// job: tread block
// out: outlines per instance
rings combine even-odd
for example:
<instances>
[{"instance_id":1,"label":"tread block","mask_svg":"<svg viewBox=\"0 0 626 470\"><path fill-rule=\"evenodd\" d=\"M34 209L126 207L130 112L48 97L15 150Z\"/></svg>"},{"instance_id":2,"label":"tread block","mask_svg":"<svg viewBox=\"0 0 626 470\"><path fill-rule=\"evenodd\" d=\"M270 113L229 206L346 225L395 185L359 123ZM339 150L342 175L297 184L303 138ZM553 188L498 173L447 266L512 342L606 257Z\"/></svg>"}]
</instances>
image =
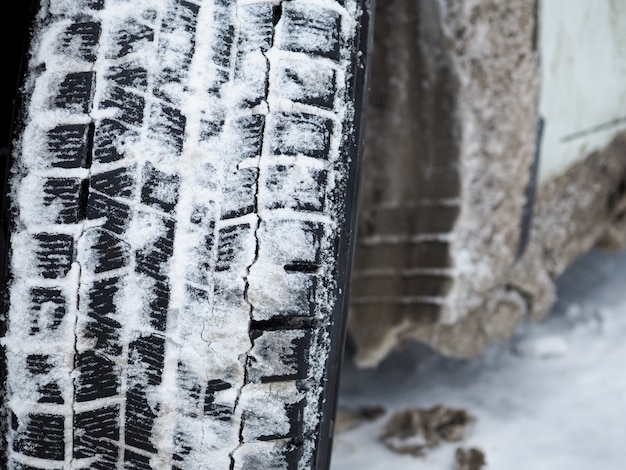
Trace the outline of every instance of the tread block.
<instances>
[{"instance_id":1,"label":"tread block","mask_svg":"<svg viewBox=\"0 0 626 470\"><path fill-rule=\"evenodd\" d=\"M218 231L218 251L216 265L216 272L240 270L250 264L248 261L250 248L254 249L254 247L246 247L248 241L253 235L250 224L241 224L224 227Z\"/></svg>"},{"instance_id":2,"label":"tread block","mask_svg":"<svg viewBox=\"0 0 626 470\"><path fill-rule=\"evenodd\" d=\"M282 7L282 20L277 24L276 43L279 48L287 51L302 52L336 60L340 60L340 42L341 20L340 14L321 5L309 4L305 2L283 2Z\"/></svg>"},{"instance_id":3,"label":"tread block","mask_svg":"<svg viewBox=\"0 0 626 470\"><path fill-rule=\"evenodd\" d=\"M73 224L78 222L84 218L83 209L83 200L86 200L87 192L86 181L76 178L47 178L43 180L43 204L52 212L56 213L55 223L64 224Z\"/></svg>"},{"instance_id":4,"label":"tread block","mask_svg":"<svg viewBox=\"0 0 626 470\"><path fill-rule=\"evenodd\" d=\"M75 361L75 367L78 373L74 380L74 384L75 398L77 402L85 402L103 398L115 396L119 394L121 385L120 379L121 371L120 367L112 361L101 355L93 351L86 351L77 355Z\"/></svg>"},{"instance_id":5,"label":"tread block","mask_svg":"<svg viewBox=\"0 0 626 470\"><path fill-rule=\"evenodd\" d=\"M231 22L231 18L226 15L222 10L218 8L215 13L214 32L215 38L213 44L216 45L212 48L213 52L212 60L215 64L224 68L225 69L229 69L231 64L231 56L232 46L234 42L235 34L235 29Z\"/></svg>"},{"instance_id":6,"label":"tread block","mask_svg":"<svg viewBox=\"0 0 626 470\"><path fill-rule=\"evenodd\" d=\"M163 19L159 40L159 51L166 50L167 54L160 54L161 70L156 78L155 95L160 97L170 102L179 102L178 92L182 89L180 84L186 80L195 48L195 32L199 5L183 0L175 0ZM181 35L187 36L185 41L180 40Z\"/></svg>"},{"instance_id":7,"label":"tread block","mask_svg":"<svg viewBox=\"0 0 626 470\"><path fill-rule=\"evenodd\" d=\"M165 283L168 277L167 269L167 263L170 258L165 256L160 250L138 250L135 255L136 257L136 272L144 274L158 281Z\"/></svg>"},{"instance_id":8,"label":"tread block","mask_svg":"<svg viewBox=\"0 0 626 470\"><path fill-rule=\"evenodd\" d=\"M210 282L213 260L213 251L215 243L215 221L211 218L214 208L212 207L197 205L192 213L192 222L197 226L193 229L194 237L199 241L189 248L192 254L188 259L186 274L187 279L200 284L207 284Z\"/></svg>"},{"instance_id":9,"label":"tread block","mask_svg":"<svg viewBox=\"0 0 626 470\"><path fill-rule=\"evenodd\" d=\"M125 125L118 121L109 119L102 119L96 126L94 142L93 155L95 163L109 163L123 159L125 157L124 152L124 147L138 139L138 133L130 129Z\"/></svg>"},{"instance_id":10,"label":"tread block","mask_svg":"<svg viewBox=\"0 0 626 470\"><path fill-rule=\"evenodd\" d=\"M118 444L102 440L93 442L93 446L88 448L82 439L76 438L74 450L74 455L77 459L84 455L87 459L87 464L79 470L114 470L118 468L117 465L118 455L120 451ZM80 444L80 448L76 447Z\"/></svg>"},{"instance_id":11,"label":"tread block","mask_svg":"<svg viewBox=\"0 0 626 470\"><path fill-rule=\"evenodd\" d=\"M122 326L121 323L107 315L90 311L86 321L84 334L85 338L96 340L93 348L96 352L113 356L119 356L122 352L122 345L120 339L120 334Z\"/></svg>"},{"instance_id":12,"label":"tread block","mask_svg":"<svg viewBox=\"0 0 626 470\"><path fill-rule=\"evenodd\" d=\"M120 88L129 88L144 92L147 90L148 82L148 75L146 69L141 66L133 64L125 64L123 65L113 66L108 69L105 75L106 79L111 81Z\"/></svg>"},{"instance_id":13,"label":"tread block","mask_svg":"<svg viewBox=\"0 0 626 470\"><path fill-rule=\"evenodd\" d=\"M159 226L163 232L152 238L145 248L140 249L135 252L136 260L136 272L142 273L158 281L165 283L168 278L167 265L169 260L173 253L173 242L175 226L175 221L166 217L161 217L155 214L151 214L144 220L150 220L156 218Z\"/></svg>"},{"instance_id":14,"label":"tread block","mask_svg":"<svg viewBox=\"0 0 626 470\"><path fill-rule=\"evenodd\" d=\"M26 418L26 422L22 430L18 429L17 433L13 441L13 450L27 456L56 461L63 461L65 448L64 435L64 423L65 417L61 415L45 414L29 414Z\"/></svg>"},{"instance_id":15,"label":"tread block","mask_svg":"<svg viewBox=\"0 0 626 470\"><path fill-rule=\"evenodd\" d=\"M144 167L142 171L141 202L146 205L169 214L173 212L177 204L180 181L180 177L175 174L169 174L161 171L154 167L151 163L147 163Z\"/></svg>"},{"instance_id":16,"label":"tread block","mask_svg":"<svg viewBox=\"0 0 626 470\"><path fill-rule=\"evenodd\" d=\"M160 385L165 351L165 340L162 336L152 335L142 336L130 343L129 361L135 371L140 371L147 381L147 385Z\"/></svg>"},{"instance_id":17,"label":"tread block","mask_svg":"<svg viewBox=\"0 0 626 470\"><path fill-rule=\"evenodd\" d=\"M116 197L121 198L132 199L134 195L135 185L135 173L136 169L133 165L128 167L122 167L108 171L91 175L90 184L93 189L113 198Z\"/></svg>"},{"instance_id":18,"label":"tread block","mask_svg":"<svg viewBox=\"0 0 626 470\"><path fill-rule=\"evenodd\" d=\"M208 82L207 90L208 94L220 96L222 86L226 84L229 80L229 72L224 69L216 68L218 69L213 70L213 74L210 82Z\"/></svg>"},{"instance_id":19,"label":"tread block","mask_svg":"<svg viewBox=\"0 0 626 470\"><path fill-rule=\"evenodd\" d=\"M68 18L75 18L78 20L82 20L91 19L86 15L90 14L89 10L101 10L104 6L104 0L75 0L71 2L59 2L50 4L48 8L51 14L57 16L62 16ZM77 12L81 13L77 17Z\"/></svg>"},{"instance_id":20,"label":"tread block","mask_svg":"<svg viewBox=\"0 0 626 470\"><path fill-rule=\"evenodd\" d=\"M98 280L88 285L86 297L88 309L103 315L114 314L117 310L115 299L116 294L119 292L121 283L123 282L123 278L119 277L110 277L100 280Z\"/></svg>"},{"instance_id":21,"label":"tread block","mask_svg":"<svg viewBox=\"0 0 626 470\"><path fill-rule=\"evenodd\" d=\"M110 59L120 58L132 53L144 50L154 39L154 32L152 28L145 24L141 23L134 19L129 19L116 26L118 27L112 33L112 39L109 43L109 48L106 53L106 57Z\"/></svg>"},{"instance_id":22,"label":"tread block","mask_svg":"<svg viewBox=\"0 0 626 470\"><path fill-rule=\"evenodd\" d=\"M231 171L226 171L224 177L223 202L221 205L221 219L226 219L238 217L253 213L256 209L258 169L254 168L240 169L242 170L234 169Z\"/></svg>"},{"instance_id":23,"label":"tread block","mask_svg":"<svg viewBox=\"0 0 626 470\"><path fill-rule=\"evenodd\" d=\"M49 382L38 387L38 392L40 396L37 403L63 404L64 404L64 399L63 399L61 390L58 383L53 382Z\"/></svg>"},{"instance_id":24,"label":"tread block","mask_svg":"<svg viewBox=\"0 0 626 470\"><path fill-rule=\"evenodd\" d=\"M59 85L58 92L54 100L54 106L74 112L87 114L91 111L93 94L95 87L96 74L91 70L86 72L81 72L71 73L66 76Z\"/></svg>"},{"instance_id":25,"label":"tread block","mask_svg":"<svg viewBox=\"0 0 626 470\"><path fill-rule=\"evenodd\" d=\"M122 344L120 340L120 334L122 326L117 317L117 306L115 298L118 292L121 278L115 277L108 277L84 286L80 293L81 297L86 299L86 316L81 333L94 352L112 356L119 356L122 352Z\"/></svg>"},{"instance_id":26,"label":"tread block","mask_svg":"<svg viewBox=\"0 0 626 470\"><path fill-rule=\"evenodd\" d=\"M58 384L54 382L52 377L47 377L56 366L54 357L46 354L30 354L26 357L25 366L29 376L28 379L31 383L37 384L37 394L32 398L36 398L38 403L47 403L62 404L64 403L60 388ZM56 360L60 359L57 356Z\"/></svg>"},{"instance_id":27,"label":"tread block","mask_svg":"<svg viewBox=\"0 0 626 470\"><path fill-rule=\"evenodd\" d=\"M199 11L199 6L191 2L184 0L175 0L173 7L169 10L162 23L162 30L168 33L180 34L180 28L178 25L182 24L182 29L188 33L194 33L196 29L197 16Z\"/></svg>"},{"instance_id":28,"label":"tread block","mask_svg":"<svg viewBox=\"0 0 626 470\"><path fill-rule=\"evenodd\" d=\"M248 384L244 388L239 402L243 409L242 416L243 423L242 430L243 442L266 441L278 439L287 439L299 437L302 431L305 400L297 390L294 382L278 382L269 384Z\"/></svg>"},{"instance_id":29,"label":"tread block","mask_svg":"<svg viewBox=\"0 0 626 470\"><path fill-rule=\"evenodd\" d=\"M47 279L57 279L64 278L70 270L73 261L74 249L74 240L71 235L46 233L40 233L33 236L35 244L33 251L35 259L35 266L40 276Z\"/></svg>"},{"instance_id":30,"label":"tread block","mask_svg":"<svg viewBox=\"0 0 626 470\"><path fill-rule=\"evenodd\" d=\"M129 450L124 450L124 470L152 470L153 468L150 464L150 458L146 456L133 452Z\"/></svg>"},{"instance_id":31,"label":"tread block","mask_svg":"<svg viewBox=\"0 0 626 470\"><path fill-rule=\"evenodd\" d=\"M13 459L9 459L9 468L16 470L47 470L40 467L34 467L27 465L19 463Z\"/></svg>"},{"instance_id":32,"label":"tread block","mask_svg":"<svg viewBox=\"0 0 626 470\"><path fill-rule=\"evenodd\" d=\"M59 48L61 53L90 62L95 62L99 39L101 32L101 27L99 23L92 21L87 22L73 23L64 31L61 39L61 43Z\"/></svg>"},{"instance_id":33,"label":"tread block","mask_svg":"<svg viewBox=\"0 0 626 470\"><path fill-rule=\"evenodd\" d=\"M225 422L230 421L233 417L233 406L226 403L215 403L214 401L209 404L205 401L204 408L204 416L213 420Z\"/></svg>"},{"instance_id":34,"label":"tread block","mask_svg":"<svg viewBox=\"0 0 626 470\"><path fill-rule=\"evenodd\" d=\"M219 136L222 132L224 127L225 120L216 116L211 119L202 119L200 122L200 141L206 141L211 140L211 138Z\"/></svg>"},{"instance_id":35,"label":"tread block","mask_svg":"<svg viewBox=\"0 0 626 470\"><path fill-rule=\"evenodd\" d=\"M47 132L47 150L53 167L60 168L84 168L88 166L91 128L90 124L77 124L75 125L63 125L55 127Z\"/></svg>"},{"instance_id":36,"label":"tread block","mask_svg":"<svg viewBox=\"0 0 626 470\"><path fill-rule=\"evenodd\" d=\"M259 250L258 263L282 264L286 271L297 272L316 272L321 260L321 244L324 228L322 224L313 222L296 220L264 220L261 224L257 234L259 241Z\"/></svg>"},{"instance_id":37,"label":"tread block","mask_svg":"<svg viewBox=\"0 0 626 470\"><path fill-rule=\"evenodd\" d=\"M207 319L206 312L210 309L212 304L211 297L211 291L208 285L201 288L187 284L185 286L185 295L184 305L179 316L185 319L184 322L179 322L178 333L179 340L182 344L190 340L195 340L198 336L202 334L200 325L204 326ZM193 354L200 353L197 351Z\"/></svg>"},{"instance_id":38,"label":"tread block","mask_svg":"<svg viewBox=\"0 0 626 470\"><path fill-rule=\"evenodd\" d=\"M251 276L249 280L249 296L254 306L252 313L254 321L268 321L287 322L292 318L303 318L312 317L315 313L315 294L319 280L317 275L306 273L282 271L283 280L279 278L280 273L275 273L276 282L280 282L281 288L278 296L274 296L257 276ZM268 302L257 303L255 299L265 299L269 296L274 305L269 306Z\"/></svg>"},{"instance_id":39,"label":"tread block","mask_svg":"<svg viewBox=\"0 0 626 470\"><path fill-rule=\"evenodd\" d=\"M31 325L29 335L35 335L42 332L47 333L54 331L61 325L66 312L66 299L61 289L38 287L31 289L30 294L29 310L31 315Z\"/></svg>"},{"instance_id":40,"label":"tread block","mask_svg":"<svg viewBox=\"0 0 626 470\"><path fill-rule=\"evenodd\" d=\"M157 416L154 403L149 400L147 394L147 388L160 384L165 352L165 338L155 335L141 336L129 345L129 389L126 395L126 421L125 438L128 445L151 452L157 452L152 442L152 429Z\"/></svg>"},{"instance_id":41,"label":"tread block","mask_svg":"<svg viewBox=\"0 0 626 470\"><path fill-rule=\"evenodd\" d=\"M47 355L39 354L31 354L26 357L26 363L27 369L30 374L37 375L46 375L54 368L54 364L49 363L51 356Z\"/></svg>"},{"instance_id":42,"label":"tread block","mask_svg":"<svg viewBox=\"0 0 626 470\"><path fill-rule=\"evenodd\" d=\"M241 29L239 36L238 47L238 51L244 53L255 51L267 52L272 46L274 31L275 11L276 9L272 2L259 2L257 3L239 5L237 13L238 21L246 27Z\"/></svg>"},{"instance_id":43,"label":"tread block","mask_svg":"<svg viewBox=\"0 0 626 470\"><path fill-rule=\"evenodd\" d=\"M116 118L127 124L139 127L143 122L143 115L145 104L145 99L142 95L118 86L111 86L106 90L103 98L100 104L100 108L116 108L118 111Z\"/></svg>"},{"instance_id":44,"label":"tread block","mask_svg":"<svg viewBox=\"0 0 626 470\"><path fill-rule=\"evenodd\" d=\"M303 457L303 447L291 441L270 441L266 442L257 442L242 445L234 454L235 461L234 470L261 469L269 469L296 470L303 467L300 464Z\"/></svg>"},{"instance_id":45,"label":"tread block","mask_svg":"<svg viewBox=\"0 0 626 470\"><path fill-rule=\"evenodd\" d=\"M193 206L190 221L196 228L196 230L200 230L204 233L213 233L215 226L215 222L214 218L215 210L214 203L210 202L195 202Z\"/></svg>"},{"instance_id":46,"label":"tread block","mask_svg":"<svg viewBox=\"0 0 626 470\"><path fill-rule=\"evenodd\" d=\"M81 259L81 265L93 273L101 273L119 269L129 264L131 256L131 248L129 244L112 233L107 230L96 228L86 230L83 235L86 246L85 259Z\"/></svg>"},{"instance_id":47,"label":"tread block","mask_svg":"<svg viewBox=\"0 0 626 470\"><path fill-rule=\"evenodd\" d=\"M305 61L283 60L279 61L277 66L272 68L272 82L278 83L277 89L280 96L299 103L307 104L330 110L334 108L334 100L337 92L336 73L335 69L323 63Z\"/></svg>"},{"instance_id":48,"label":"tread block","mask_svg":"<svg viewBox=\"0 0 626 470\"><path fill-rule=\"evenodd\" d=\"M152 430L157 416L152 410L152 406L146 394L145 386L137 385L128 390L126 398L126 411L125 440L127 445L150 452L156 453L157 451L152 441Z\"/></svg>"},{"instance_id":49,"label":"tread block","mask_svg":"<svg viewBox=\"0 0 626 470\"><path fill-rule=\"evenodd\" d=\"M101 10L104 6L105 0L75 0L69 3L65 2L61 2L53 4L50 6L52 14L59 15L68 15L76 14L77 11L81 12L85 12L87 10Z\"/></svg>"},{"instance_id":50,"label":"tread block","mask_svg":"<svg viewBox=\"0 0 626 470\"><path fill-rule=\"evenodd\" d=\"M188 433L178 428L174 433L173 437L175 449L172 459L178 462L184 462L186 456L190 454L193 449L190 437ZM173 470L180 467L172 467Z\"/></svg>"},{"instance_id":51,"label":"tread block","mask_svg":"<svg viewBox=\"0 0 626 470\"><path fill-rule=\"evenodd\" d=\"M276 113L268 120L269 134L271 138L270 145L271 153L279 155L304 155L317 158L327 159L330 151L330 142L333 125L332 120L308 113Z\"/></svg>"},{"instance_id":52,"label":"tread block","mask_svg":"<svg viewBox=\"0 0 626 470\"><path fill-rule=\"evenodd\" d=\"M168 311L170 297L169 290L169 284L165 282L157 280L152 287L151 300L149 304L150 309L149 316L151 326L158 331L164 332L166 328L167 315Z\"/></svg>"},{"instance_id":53,"label":"tread block","mask_svg":"<svg viewBox=\"0 0 626 470\"><path fill-rule=\"evenodd\" d=\"M260 114L255 114L238 119L232 123L234 135L237 136L236 146L237 156L240 160L233 163L235 167L244 159L258 157L261 153L263 142L263 136L265 124L265 117Z\"/></svg>"},{"instance_id":54,"label":"tread block","mask_svg":"<svg viewBox=\"0 0 626 470\"><path fill-rule=\"evenodd\" d=\"M268 209L287 208L302 211L323 211L325 199L326 171L311 167L293 164L287 165L272 165L267 167L267 176L265 180L265 191L260 190L259 201Z\"/></svg>"},{"instance_id":55,"label":"tread block","mask_svg":"<svg viewBox=\"0 0 626 470\"><path fill-rule=\"evenodd\" d=\"M237 9L237 19L240 24L246 24L245 28L241 29L238 38L238 43L234 74L235 81L245 84L246 93L241 96L244 106L252 107L257 105L267 98L269 62L264 54L271 47L273 40L274 18L274 5L265 2L256 4L240 5Z\"/></svg>"},{"instance_id":56,"label":"tread block","mask_svg":"<svg viewBox=\"0 0 626 470\"><path fill-rule=\"evenodd\" d=\"M37 385L37 393L32 397L39 403L64 404L61 390L58 384L51 378L45 377L55 368L55 364L51 362L53 359L50 355L36 354L31 354L26 357L26 370L30 376L29 381Z\"/></svg>"},{"instance_id":57,"label":"tread block","mask_svg":"<svg viewBox=\"0 0 626 470\"><path fill-rule=\"evenodd\" d=\"M30 379L38 384L37 389L38 396L37 403L64 404L61 390L58 384L53 381L45 382L45 377L34 377ZM46 376L54 369L55 364L51 363L51 356L39 354L31 354L26 357L26 368L29 374L33 376Z\"/></svg>"},{"instance_id":58,"label":"tread block","mask_svg":"<svg viewBox=\"0 0 626 470\"><path fill-rule=\"evenodd\" d=\"M171 156L178 156L182 151L184 138L185 134L186 118L179 109L160 103L153 103L151 107L150 116L150 130L154 138L161 143L164 147L168 147L175 154Z\"/></svg>"},{"instance_id":59,"label":"tread block","mask_svg":"<svg viewBox=\"0 0 626 470\"><path fill-rule=\"evenodd\" d=\"M105 220L103 228L109 230L114 233L119 235L124 233L128 227L131 215L131 209L128 204L123 203L101 194L92 191L89 193L87 205L87 215L88 219L93 220L104 218Z\"/></svg>"},{"instance_id":60,"label":"tread block","mask_svg":"<svg viewBox=\"0 0 626 470\"><path fill-rule=\"evenodd\" d=\"M233 387L231 384L221 379L214 379L207 382L206 389L207 397L210 393L211 395L217 392L227 390Z\"/></svg>"},{"instance_id":61,"label":"tread block","mask_svg":"<svg viewBox=\"0 0 626 470\"><path fill-rule=\"evenodd\" d=\"M263 382L263 383L302 379L306 378L308 370L308 351L311 345L311 334L307 330L288 330L254 331L250 334L253 339L253 347L248 357L247 372L249 382Z\"/></svg>"},{"instance_id":62,"label":"tread block","mask_svg":"<svg viewBox=\"0 0 626 470\"><path fill-rule=\"evenodd\" d=\"M269 81L269 61L258 52L256 53L252 52L247 54L242 53L238 54L236 62L234 77L234 81L241 86L239 98L241 102L240 106L246 108L251 108L260 104L266 100Z\"/></svg>"},{"instance_id":63,"label":"tread block","mask_svg":"<svg viewBox=\"0 0 626 470\"><path fill-rule=\"evenodd\" d=\"M232 388L231 384L220 379L215 379L208 382L205 391L203 408L205 416L218 421L229 421L232 419L233 411L233 406L228 404L220 403L216 401L216 393Z\"/></svg>"},{"instance_id":64,"label":"tread block","mask_svg":"<svg viewBox=\"0 0 626 470\"><path fill-rule=\"evenodd\" d=\"M109 461L114 461L117 454L117 446L113 445L110 441L118 441L120 437L119 418L120 420L120 406L116 405L78 413L74 414L74 433L75 437L74 444L74 458L85 458L97 456L107 456Z\"/></svg>"},{"instance_id":65,"label":"tread block","mask_svg":"<svg viewBox=\"0 0 626 470\"><path fill-rule=\"evenodd\" d=\"M176 381L178 389L177 394L179 407L177 411L181 415L193 418L197 418L200 407L202 388L199 378L192 372L180 361L177 368Z\"/></svg>"}]
</instances>

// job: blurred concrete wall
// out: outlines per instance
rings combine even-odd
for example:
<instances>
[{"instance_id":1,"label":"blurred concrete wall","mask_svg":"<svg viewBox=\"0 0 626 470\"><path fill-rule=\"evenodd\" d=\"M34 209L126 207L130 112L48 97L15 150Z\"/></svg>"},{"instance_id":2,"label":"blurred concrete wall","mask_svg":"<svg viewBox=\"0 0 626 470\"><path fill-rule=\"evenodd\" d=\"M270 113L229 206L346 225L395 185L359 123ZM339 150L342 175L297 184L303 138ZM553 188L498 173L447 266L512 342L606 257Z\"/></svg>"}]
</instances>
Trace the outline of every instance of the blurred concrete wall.
<instances>
[{"instance_id":1,"label":"blurred concrete wall","mask_svg":"<svg viewBox=\"0 0 626 470\"><path fill-rule=\"evenodd\" d=\"M362 199L351 301L350 332L356 346L355 361L362 366L374 366L402 341L418 339L448 355L463 357L479 354L490 342L507 339L525 318L541 318L549 309L554 297L553 279L577 256L599 240L620 241L618 220L626 187L624 141L618 133L595 154L586 156L544 179L535 192L530 185L537 176L536 155L542 83L540 47L546 36L541 23L544 6L532 1L464 0L388 0L377 4L373 59L372 93L369 110ZM537 205L531 203L537 192Z\"/></svg>"}]
</instances>

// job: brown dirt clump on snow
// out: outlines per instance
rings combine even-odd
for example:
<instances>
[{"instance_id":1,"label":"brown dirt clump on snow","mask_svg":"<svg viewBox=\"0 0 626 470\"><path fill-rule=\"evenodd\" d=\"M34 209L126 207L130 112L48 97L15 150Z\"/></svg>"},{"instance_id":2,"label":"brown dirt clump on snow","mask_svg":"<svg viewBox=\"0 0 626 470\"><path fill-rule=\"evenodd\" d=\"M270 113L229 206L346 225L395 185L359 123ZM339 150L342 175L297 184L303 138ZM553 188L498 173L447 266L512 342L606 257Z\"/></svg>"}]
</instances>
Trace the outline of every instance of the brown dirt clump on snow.
<instances>
[{"instance_id":1,"label":"brown dirt clump on snow","mask_svg":"<svg viewBox=\"0 0 626 470\"><path fill-rule=\"evenodd\" d=\"M411 408L397 413L393 415L383 431L382 440L386 446L395 452L417 456L422 456L428 449L436 447L443 442L456 442L461 440L466 436L468 429L475 423L475 418L463 409L450 408L443 405L438 405L429 409Z\"/></svg>"},{"instance_id":2,"label":"brown dirt clump on snow","mask_svg":"<svg viewBox=\"0 0 626 470\"><path fill-rule=\"evenodd\" d=\"M456 470L480 470L486 466L486 461L484 452L480 449L476 448L458 448L455 455L456 461Z\"/></svg>"}]
</instances>

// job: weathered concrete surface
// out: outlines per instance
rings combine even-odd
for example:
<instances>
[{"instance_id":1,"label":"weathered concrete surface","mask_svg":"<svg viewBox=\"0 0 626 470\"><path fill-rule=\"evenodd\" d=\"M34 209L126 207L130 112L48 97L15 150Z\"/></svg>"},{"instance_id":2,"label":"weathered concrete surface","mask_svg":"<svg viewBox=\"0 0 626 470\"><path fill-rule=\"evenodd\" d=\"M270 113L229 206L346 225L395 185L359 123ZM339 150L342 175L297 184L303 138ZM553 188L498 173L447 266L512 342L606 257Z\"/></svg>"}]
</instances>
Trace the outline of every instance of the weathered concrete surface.
<instances>
[{"instance_id":1,"label":"weathered concrete surface","mask_svg":"<svg viewBox=\"0 0 626 470\"><path fill-rule=\"evenodd\" d=\"M494 0L393 0L378 2L374 45L372 93L368 121L363 190L349 329L356 348L355 362L362 366L374 366L399 344L408 339L422 341L451 356L466 357L480 353L490 342L508 338L527 315L537 320L548 312L554 297L553 279L575 258L599 240L616 245L622 238L626 164L624 138L616 138L607 150L594 154L559 177L548 180L540 187L529 247L522 259L516 259L520 240L520 226L535 145L540 83L536 5L532 2L502 2Z\"/></svg>"},{"instance_id":2,"label":"weathered concrete surface","mask_svg":"<svg viewBox=\"0 0 626 470\"><path fill-rule=\"evenodd\" d=\"M384 356L408 325L437 321L439 306L427 299L444 297L453 281L447 239L415 240L433 233L450 233L458 216L460 183L458 163L460 139L455 98L459 95L459 79L446 52L449 40L441 29L440 11L434 1L417 2L401 0L377 3L372 72L372 91L369 107L364 177L352 293L351 331L362 353L375 355L373 362Z\"/></svg>"},{"instance_id":3,"label":"weathered concrete surface","mask_svg":"<svg viewBox=\"0 0 626 470\"><path fill-rule=\"evenodd\" d=\"M496 282L485 285L484 290L467 291L469 295L481 297L482 301L477 307L467 308L465 316L453 324L438 323L434 325L409 327L397 340L409 338L428 343L445 354L462 357L480 354L491 342L509 339L524 318L538 321L547 314L555 299L554 281L573 260L597 244L606 248L622 248L626 240L626 225L624 216L626 211L626 132L615 138L606 149L595 153L571 168L565 174L549 180L539 189L530 245L522 259L507 266L493 263L494 272L500 276ZM491 248L486 244L484 249Z\"/></svg>"}]
</instances>

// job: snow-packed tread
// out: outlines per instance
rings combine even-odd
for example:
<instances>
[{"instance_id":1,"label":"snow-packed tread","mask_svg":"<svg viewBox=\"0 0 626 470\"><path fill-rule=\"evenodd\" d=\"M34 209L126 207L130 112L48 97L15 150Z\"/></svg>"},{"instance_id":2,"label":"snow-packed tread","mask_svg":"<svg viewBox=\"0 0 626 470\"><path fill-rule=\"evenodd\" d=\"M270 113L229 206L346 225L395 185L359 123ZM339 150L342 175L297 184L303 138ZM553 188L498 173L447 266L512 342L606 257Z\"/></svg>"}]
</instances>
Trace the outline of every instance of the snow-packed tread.
<instances>
[{"instance_id":1,"label":"snow-packed tread","mask_svg":"<svg viewBox=\"0 0 626 470\"><path fill-rule=\"evenodd\" d=\"M6 466L13 469L190 469L194 468L237 469L304 469L316 466L331 318L337 299L337 252L344 202L338 190L346 185L349 164L347 130L356 125L351 94L359 7L355 1L141 0L50 0L38 20L29 71L22 136L14 154L16 175L12 180L14 217L8 333L3 340L7 358L7 413L12 417L7 438Z\"/></svg>"},{"instance_id":2,"label":"snow-packed tread","mask_svg":"<svg viewBox=\"0 0 626 470\"><path fill-rule=\"evenodd\" d=\"M95 62L96 58L96 53L101 31L101 27L99 23L92 21L71 23L65 31L59 44L58 53L65 54L90 62Z\"/></svg>"},{"instance_id":3,"label":"snow-packed tread","mask_svg":"<svg viewBox=\"0 0 626 470\"><path fill-rule=\"evenodd\" d=\"M71 124L67 125L60 125L48 131L46 139L47 145L47 154L50 159L50 163L53 167L66 168L83 168L88 166L88 161L89 145L91 129L88 124Z\"/></svg>"},{"instance_id":4,"label":"snow-packed tread","mask_svg":"<svg viewBox=\"0 0 626 470\"><path fill-rule=\"evenodd\" d=\"M65 75L62 80L57 86L57 93L53 100L53 106L60 109L73 112L89 113L92 106L92 97L95 85L95 72L91 71L86 71L82 72L76 72Z\"/></svg>"}]
</instances>

